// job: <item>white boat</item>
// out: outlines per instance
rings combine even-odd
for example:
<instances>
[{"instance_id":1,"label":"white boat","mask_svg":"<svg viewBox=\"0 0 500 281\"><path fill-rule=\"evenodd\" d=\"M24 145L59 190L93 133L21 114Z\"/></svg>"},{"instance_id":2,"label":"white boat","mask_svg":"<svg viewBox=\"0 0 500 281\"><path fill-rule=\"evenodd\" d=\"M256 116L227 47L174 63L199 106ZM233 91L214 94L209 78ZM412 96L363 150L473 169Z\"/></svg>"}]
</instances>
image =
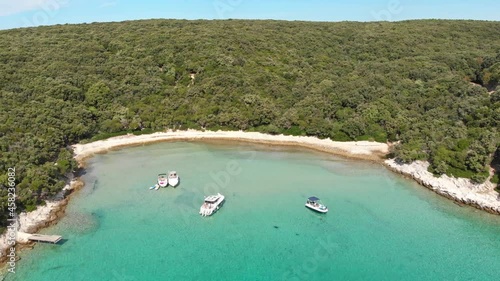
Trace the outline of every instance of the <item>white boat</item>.
<instances>
[{"instance_id":1,"label":"white boat","mask_svg":"<svg viewBox=\"0 0 500 281\"><path fill-rule=\"evenodd\" d=\"M327 213L328 211L328 210L327 206L326 206L321 203L319 198L312 196L314 197L309 197L305 205L308 208L320 213Z\"/></svg>"},{"instance_id":2,"label":"white boat","mask_svg":"<svg viewBox=\"0 0 500 281\"><path fill-rule=\"evenodd\" d=\"M150 190L154 190L152 189L157 190L159 188L159 184L156 184L152 186L148 189Z\"/></svg>"},{"instance_id":3,"label":"white boat","mask_svg":"<svg viewBox=\"0 0 500 281\"><path fill-rule=\"evenodd\" d=\"M199 214L203 216L210 216L216 212L223 205L225 198L222 194L218 193L217 195L213 195L209 196L206 197L203 204L200 208Z\"/></svg>"},{"instance_id":4,"label":"white boat","mask_svg":"<svg viewBox=\"0 0 500 281\"><path fill-rule=\"evenodd\" d=\"M179 183L179 177L176 172L177 171L170 171L168 175L168 184L172 186L172 187L176 187Z\"/></svg>"},{"instance_id":5,"label":"white boat","mask_svg":"<svg viewBox=\"0 0 500 281\"><path fill-rule=\"evenodd\" d=\"M168 183L167 175L165 174L159 174L158 177L158 185L161 187L167 187Z\"/></svg>"}]
</instances>

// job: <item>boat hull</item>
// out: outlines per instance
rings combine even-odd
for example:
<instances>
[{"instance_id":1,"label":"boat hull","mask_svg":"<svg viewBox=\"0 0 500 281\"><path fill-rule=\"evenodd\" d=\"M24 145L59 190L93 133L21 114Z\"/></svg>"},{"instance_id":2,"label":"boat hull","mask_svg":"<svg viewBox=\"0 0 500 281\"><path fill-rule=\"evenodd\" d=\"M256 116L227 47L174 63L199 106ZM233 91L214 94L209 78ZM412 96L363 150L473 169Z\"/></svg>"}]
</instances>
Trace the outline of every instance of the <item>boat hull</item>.
<instances>
[{"instance_id":1,"label":"boat hull","mask_svg":"<svg viewBox=\"0 0 500 281\"><path fill-rule=\"evenodd\" d=\"M310 204L305 204L305 208L306 207L310 209L319 213L326 213L328 212L328 208L322 209L314 206L308 205Z\"/></svg>"},{"instance_id":2,"label":"boat hull","mask_svg":"<svg viewBox=\"0 0 500 281\"><path fill-rule=\"evenodd\" d=\"M172 186L172 187L176 187L179 183L180 182L180 178L169 178L168 180L168 184Z\"/></svg>"}]
</instances>

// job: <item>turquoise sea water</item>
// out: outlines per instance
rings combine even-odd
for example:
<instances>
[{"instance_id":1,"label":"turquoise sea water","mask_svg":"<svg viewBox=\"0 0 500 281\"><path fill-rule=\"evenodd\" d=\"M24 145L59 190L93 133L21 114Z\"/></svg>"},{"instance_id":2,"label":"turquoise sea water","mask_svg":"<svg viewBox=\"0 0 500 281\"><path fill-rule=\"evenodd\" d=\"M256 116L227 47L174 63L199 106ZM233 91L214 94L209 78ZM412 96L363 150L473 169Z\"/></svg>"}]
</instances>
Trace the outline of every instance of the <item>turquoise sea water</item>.
<instances>
[{"instance_id":1,"label":"turquoise sea water","mask_svg":"<svg viewBox=\"0 0 500 281\"><path fill-rule=\"evenodd\" d=\"M148 280L456 280L498 280L500 273L500 218L468 208L463 208L419 186L388 171L380 165L346 160L318 153L239 144L217 144L178 142L129 148L97 156L89 160L85 180L86 186L73 197L62 220L56 226L46 229L42 233L63 235L66 240L60 245L37 244L34 250L23 252L15 275L10 274L7 280L46 281L108 280L117 281ZM213 217L201 218L198 213L204 195L220 192L226 196L226 204ZM147 189L155 182L157 174L169 170L177 170L182 182L176 189L169 188L153 192ZM320 197L331 209L325 216L304 208L306 198L313 195Z\"/></svg>"}]
</instances>

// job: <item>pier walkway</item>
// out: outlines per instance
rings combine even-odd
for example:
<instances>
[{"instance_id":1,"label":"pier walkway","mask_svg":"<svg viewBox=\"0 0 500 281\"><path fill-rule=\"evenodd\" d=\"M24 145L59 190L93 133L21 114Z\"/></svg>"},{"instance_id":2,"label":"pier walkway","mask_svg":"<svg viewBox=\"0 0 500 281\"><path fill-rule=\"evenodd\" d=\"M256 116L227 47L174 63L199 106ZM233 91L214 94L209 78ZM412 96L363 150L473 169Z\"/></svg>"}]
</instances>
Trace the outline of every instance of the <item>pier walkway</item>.
<instances>
[{"instance_id":1,"label":"pier walkway","mask_svg":"<svg viewBox=\"0 0 500 281\"><path fill-rule=\"evenodd\" d=\"M59 242L62 238L62 236L56 235L49 235L35 234L31 234L27 239L32 241L41 242L53 243L55 244Z\"/></svg>"}]
</instances>

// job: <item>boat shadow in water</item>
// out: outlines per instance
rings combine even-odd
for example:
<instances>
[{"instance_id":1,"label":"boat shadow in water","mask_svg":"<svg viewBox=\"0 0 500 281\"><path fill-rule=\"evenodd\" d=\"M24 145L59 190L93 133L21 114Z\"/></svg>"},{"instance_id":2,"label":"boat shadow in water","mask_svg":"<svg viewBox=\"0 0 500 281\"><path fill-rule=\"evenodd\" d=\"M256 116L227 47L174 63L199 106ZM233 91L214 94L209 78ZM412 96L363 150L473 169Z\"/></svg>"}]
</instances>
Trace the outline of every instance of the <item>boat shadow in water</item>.
<instances>
[{"instance_id":1,"label":"boat shadow in water","mask_svg":"<svg viewBox=\"0 0 500 281\"><path fill-rule=\"evenodd\" d=\"M190 208L197 209L199 208L198 201L199 193L191 191L185 190L185 191L175 198L174 201L176 206L182 208Z\"/></svg>"}]
</instances>

